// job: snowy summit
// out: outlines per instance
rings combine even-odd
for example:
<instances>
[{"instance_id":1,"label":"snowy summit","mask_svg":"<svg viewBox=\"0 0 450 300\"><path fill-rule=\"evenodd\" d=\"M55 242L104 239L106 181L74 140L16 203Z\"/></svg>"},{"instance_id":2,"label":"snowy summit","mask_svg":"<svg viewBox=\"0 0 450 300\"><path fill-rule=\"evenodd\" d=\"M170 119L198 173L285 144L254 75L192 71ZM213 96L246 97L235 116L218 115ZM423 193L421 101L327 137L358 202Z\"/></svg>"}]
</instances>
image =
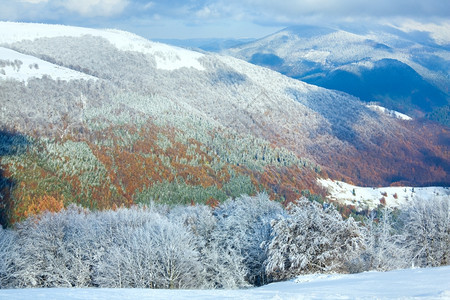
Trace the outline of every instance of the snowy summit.
<instances>
[{"instance_id":1,"label":"snowy summit","mask_svg":"<svg viewBox=\"0 0 450 300\"><path fill-rule=\"evenodd\" d=\"M41 38L68 37L79 37L88 35L101 37L107 40L118 49L124 51L133 51L154 56L157 64L157 68L163 70L174 70L182 68L193 68L199 70L205 70L200 61L203 54L196 52L155 42L152 42L134 34L124 31L108 29L103 30L61 25L39 24L33 24L10 22L0 22L0 30L2 34L0 37L0 44L19 42L25 40L33 40Z\"/></svg>"}]
</instances>

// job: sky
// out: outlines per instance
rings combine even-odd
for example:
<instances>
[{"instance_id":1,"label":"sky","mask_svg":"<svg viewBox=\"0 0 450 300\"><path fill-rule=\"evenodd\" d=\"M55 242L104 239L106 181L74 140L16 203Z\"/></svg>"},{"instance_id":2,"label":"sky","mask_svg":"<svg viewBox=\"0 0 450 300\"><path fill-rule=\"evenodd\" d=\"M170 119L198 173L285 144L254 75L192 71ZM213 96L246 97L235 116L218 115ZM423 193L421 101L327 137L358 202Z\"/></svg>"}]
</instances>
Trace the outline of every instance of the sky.
<instances>
[{"instance_id":1,"label":"sky","mask_svg":"<svg viewBox=\"0 0 450 300\"><path fill-rule=\"evenodd\" d=\"M85 0L0 0L0 21L39 22L98 28L114 28L130 31L150 39L228 38L259 38L288 26L301 24L316 25L320 24L333 25L345 22L355 22L359 23L378 22L401 24L434 24L438 26L443 23L450 24L450 0L252 0Z\"/></svg>"}]
</instances>

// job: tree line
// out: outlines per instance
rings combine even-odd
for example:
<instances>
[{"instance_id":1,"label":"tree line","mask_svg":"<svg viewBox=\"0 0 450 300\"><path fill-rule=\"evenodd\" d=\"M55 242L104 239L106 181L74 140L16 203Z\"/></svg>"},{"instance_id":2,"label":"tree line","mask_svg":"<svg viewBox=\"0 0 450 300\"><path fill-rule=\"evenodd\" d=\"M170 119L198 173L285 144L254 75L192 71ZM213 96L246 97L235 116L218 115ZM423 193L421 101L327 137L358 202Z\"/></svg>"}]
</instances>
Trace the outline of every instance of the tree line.
<instances>
[{"instance_id":1,"label":"tree line","mask_svg":"<svg viewBox=\"0 0 450 300\"><path fill-rule=\"evenodd\" d=\"M300 274L337 272L352 273L373 270L387 270L410 267L432 267L449 264L450 232L449 201L444 199L415 200L402 211L381 210L358 223L351 217L344 220L332 204L314 202L303 197L285 208L279 203L271 200L265 193L253 197L243 196L229 200L214 208L205 205L185 206L169 206L151 202L147 205L101 211L92 211L73 205L56 213L47 212L27 219L8 229L0 229L0 288L58 287L161 288L241 288L291 278Z\"/></svg>"}]
</instances>

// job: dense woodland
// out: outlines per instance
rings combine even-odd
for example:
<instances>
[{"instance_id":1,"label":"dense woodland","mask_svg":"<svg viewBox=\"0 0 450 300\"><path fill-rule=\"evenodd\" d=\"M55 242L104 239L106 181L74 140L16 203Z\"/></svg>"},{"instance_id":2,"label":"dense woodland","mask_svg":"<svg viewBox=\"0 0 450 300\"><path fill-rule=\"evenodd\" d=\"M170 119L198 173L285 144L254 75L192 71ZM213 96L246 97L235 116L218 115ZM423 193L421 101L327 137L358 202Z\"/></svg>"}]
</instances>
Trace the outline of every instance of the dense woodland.
<instances>
[{"instance_id":1,"label":"dense woodland","mask_svg":"<svg viewBox=\"0 0 450 300\"><path fill-rule=\"evenodd\" d=\"M26 87L16 81L4 82L3 97L11 100L6 103L7 114L12 118L3 119L15 126L0 133L2 176L0 184L2 195L1 222L4 226L45 210L57 211L73 202L89 209L105 209L147 202L151 199L164 203L184 204L205 203L214 206L230 197L267 191L273 199L287 203L301 196L303 191L324 196L324 192L315 181L322 168L309 160L300 158L295 153L248 134L241 134L215 123L205 115L198 113L176 101L156 96L144 96L122 92L110 84L82 81L58 82L45 78L40 80L30 80ZM14 104L18 93L28 102L24 109ZM52 86L53 95L48 95L42 86Z\"/></svg>"},{"instance_id":2,"label":"dense woodland","mask_svg":"<svg viewBox=\"0 0 450 300\"><path fill-rule=\"evenodd\" d=\"M268 283L310 273L349 273L373 270L383 271L408 267L429 267L449 264L450 234L450 209L448 200L415 201L402 211L383 210L357 223L352 217L344 219L332 205L319 203L302 198L284 209L279 203L270 200L265 193L253 197L243 196L223 203L214 209L206 205L183 206L158 205L152 202L146 205L102 211L93 211L73 205L56 213L47 212L27 219L6 230L0 229L0 288L50 287L179 288L238 288Z\"/></svg>"}]
</instances>

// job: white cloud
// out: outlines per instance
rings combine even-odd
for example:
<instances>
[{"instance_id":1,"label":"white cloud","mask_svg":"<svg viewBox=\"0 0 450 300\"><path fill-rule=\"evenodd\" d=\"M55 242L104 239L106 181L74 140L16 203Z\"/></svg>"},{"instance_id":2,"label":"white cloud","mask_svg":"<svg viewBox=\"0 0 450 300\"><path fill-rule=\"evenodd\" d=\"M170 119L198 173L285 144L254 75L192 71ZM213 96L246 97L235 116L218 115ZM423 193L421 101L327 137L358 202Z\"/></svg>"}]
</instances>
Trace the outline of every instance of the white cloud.
<instances>
[{"instance_id":1,"label":"white cloud","mask_svg":"<svg viewBox=\"0 0 450 300\"><path fill-rule=\"evenodd\" d=\"M450 45L450 21L444 22L438 24L432 23L422 23L415 21L411 20L407 20L400 25L396 27L403 31L407 32L416 31L428 32L433 39L434 39L437 44L444 45Z\"/></svg>"},{"instance_id":2,"label":"white cloud","mask_svg":"<svg viewBox=\"0 0 450 300\"><path fill-rule=\"evenodd\" d=\"M145 18L148 1L150 1L152 13L157 13L163 18L180 20L187 23L198 24L204 23L209 24L216 22L231 22L235 20L244 20L258 24L271 25L281 24L285 25L303 23L327 24L356 21L377 21L381 19L406 18L435 21L437 19L447 19L450 14L450 5L443 3L449 0L430 0L424 1L414 0L304 0L203 0L129 0L135 8L135 12Z\"/></svg>"},{"instance_id":3,"label":"white cloud","mask_svg":"<svg viewBox=\"0 0 450 300\"><path fill-rule=\"evenodd\" d=\"M29 3L33 4L46 3L49 1L47 0L19 0L19 2Z\"/></svg>"},{"instance_id":4,"label":"white cloud","mask_svg":"<svg viewBox=\"0 0 450 300\"><path fill-rule=\"evenodd\" d=\"M429 0L425 1L409 0L379 0L375 1L371 0L323 0L319 1L315 0L285 0L281 1L263 0L229 0L231 1L255 8L255 10L260 10L270 14L280 14L289 17L317 14L332 16L352 17L365 16L381 17L394 16L439 16L443 17L447 16L450 11L450 6L442 0Z\"/></svg>"},{"instance_id":5,"label":"white cloud","mask_svg":"<svg viewBox=\"0 0 450 300\"><path fill-rule=\"evenodd\" d=\"M143 6L144 11L145 10L148 10L154 7L155 5L155 3L153 2L149 2Z\"/></svg>"},{"instance_id":6,"label":"white cloud","mask_svg":"<svg viewBox=\"0 0 450 300\"><path fill-rule=\"evenodd\" d=\"M392 24L392 20L399 20L412 19L425 24L438 23L448 19L450 8L446 0L301 0L143 0L0 0L0 20L44 22L48 22L87 26L99 26L114 27L121 26L130 30L141 27L146 28L159 26L161 32L164 28L164 24L177 23L173 30L177 36L181 26L186 26L189 32L196 30L202 31L201 27L209 28L210 36L219 31L235 31L235 24L240 24L241 28L237 30L239 37L247 32L255 32L256 28L272 28L300 24L325 25L335 25L344 22L388 22ZM432 28L428 26L426 31L437 41L445 44L449 38L448 27ZM140 26L142 22L149 22L151 26ZM410 24L408 28L418 27ZM251 24L254 29L249 30Z\"/></svg>"},{"instance_id":7,"label":"white cloud","mask_svg":"<svg viewBox=\"0 0 450 300\"><path fill-rule=\"evenodd\" d=\"M74 17L90 18L95 17L114 17L119 16L124 12L127 7L133 0L0 0L0 20L31 21L44 22L49 20L58 21L65 21Z\"/></svg>"},{"instance_id":8,"label":"white cloud","mask_svg":"<svg viewBox=\"0 0 450 300\"><path fill-rule=\"evenodd\" d=\"M65 1L60 1L59 5L65 8L70 11L75 12L83 16L89 17L100 16L104 16L106 17L116 15L122 12L128 4L128 0L67 0Z\"/></svg>"},{"instance_id":9,"label":"white cloud","mask_svg":"<svg viewBox=\"0 0 450 300\"><path fill-rule=\"evenodd\" d=\"M194 15L200 19L217 19L222 17L224 12L219 8L214 5L209 5L211 6L205 6L203 7L194 14Z\"/></svg>"}]
</instances>

